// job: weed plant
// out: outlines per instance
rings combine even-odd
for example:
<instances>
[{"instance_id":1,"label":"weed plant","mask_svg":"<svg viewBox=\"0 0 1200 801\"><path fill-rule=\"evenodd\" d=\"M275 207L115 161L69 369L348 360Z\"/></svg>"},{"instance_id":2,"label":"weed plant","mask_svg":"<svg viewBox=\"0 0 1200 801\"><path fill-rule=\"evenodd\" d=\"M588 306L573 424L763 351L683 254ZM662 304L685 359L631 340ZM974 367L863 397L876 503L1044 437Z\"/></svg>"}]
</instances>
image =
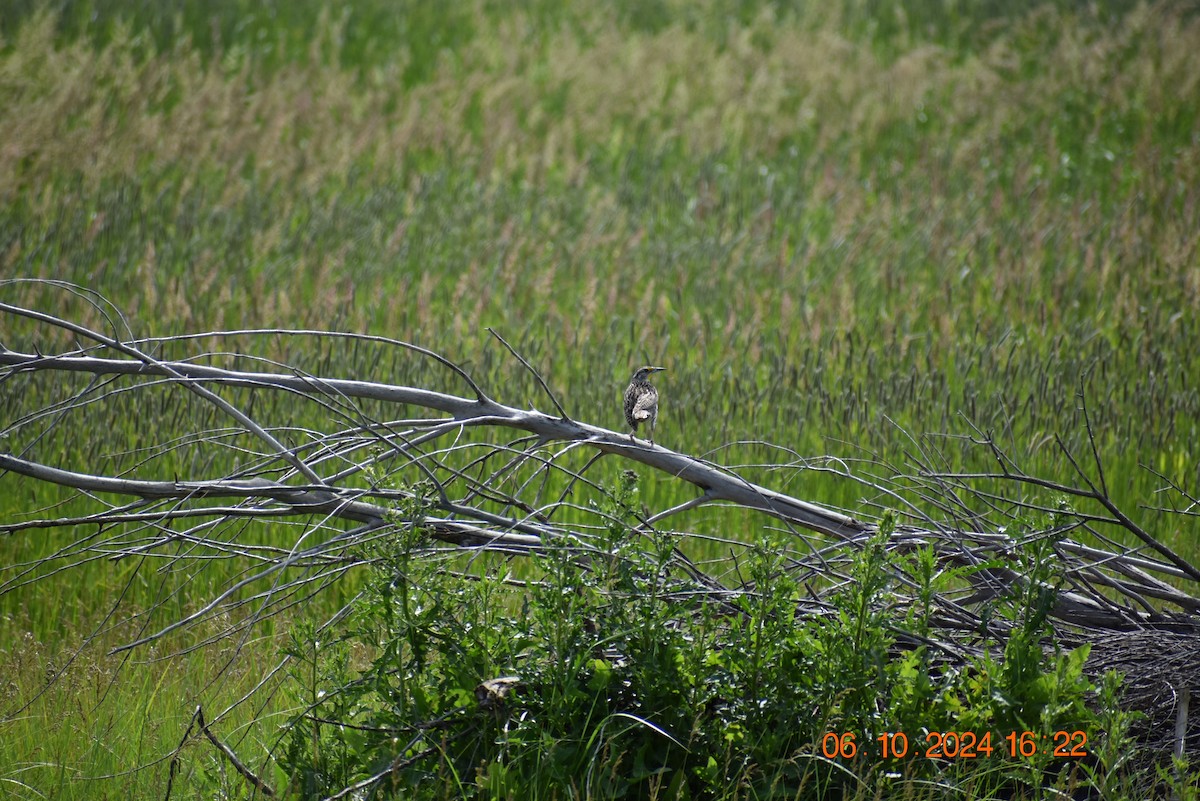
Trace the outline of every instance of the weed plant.
<instances>
[{"instance_id":1,"label":"weed plant","mask_svg":"<svg viewBox=\"0 0 1200 801\"><path fill-rule=\"evenodd\" d=\"M305 712L292 722L281 767L298 797L321 798L357 782L386 798L768 798L873 797L936 798L957 788L973 797L1052 798L1090 788L1147 788L1127 766L1129 712L1089 703L1096 693L1111 704L1118 689L1115 675L1094 686L1082 673L1088 649L1046 650L1048 589L1058 580L1052 549L1034 537L1021 553L1032 587L997 600L994 618L1010 627L1004 641L989 641L964 665L945 660L929 634L928 609L907 604L893 586L892 559L932 562L926 551L903 558L887 551L889 524L858 554L829 608L801 616L805 590L788 569L789 543L767 537L739 567L747 583L723 604L678 591L667 567L677 544L666 534L636 534L630 509L638 490L631 476L610 494L607 560L584 560L569 548L552 548L539 555L536 579L505 582L504 563L475 564L468 572L449 569L453 556L434 555L418 524L406 527L385 548L344 642L332 648L296 640L292 652L303 666L296 685L307 688ZM1070 760L1054 754L1059 732L1088 732L1094 756ZM365 645L371 661L359 671L347 670L346 644ZM917 597L952 579L925 571L931 585L917 588Z\"/></svg>"}]
</instances>

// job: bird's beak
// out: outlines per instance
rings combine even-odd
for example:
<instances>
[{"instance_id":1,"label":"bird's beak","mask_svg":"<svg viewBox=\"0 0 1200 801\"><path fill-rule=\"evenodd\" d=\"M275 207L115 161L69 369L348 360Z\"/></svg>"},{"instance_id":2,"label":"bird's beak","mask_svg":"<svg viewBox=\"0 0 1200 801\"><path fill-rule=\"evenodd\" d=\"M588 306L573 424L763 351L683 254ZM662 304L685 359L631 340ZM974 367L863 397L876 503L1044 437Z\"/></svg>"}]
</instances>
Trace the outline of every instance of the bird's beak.
<instances>
[{"instance_id":1,"label":"bird's beak","mask_svg":"<svg viewBox=\"0 0 1200 801\"><path fill-rule=\"evenodd\" d=\"M653 367L651 372L656 372L665 371L668 369L664 367Z\"/></svg>"}]
</instances>

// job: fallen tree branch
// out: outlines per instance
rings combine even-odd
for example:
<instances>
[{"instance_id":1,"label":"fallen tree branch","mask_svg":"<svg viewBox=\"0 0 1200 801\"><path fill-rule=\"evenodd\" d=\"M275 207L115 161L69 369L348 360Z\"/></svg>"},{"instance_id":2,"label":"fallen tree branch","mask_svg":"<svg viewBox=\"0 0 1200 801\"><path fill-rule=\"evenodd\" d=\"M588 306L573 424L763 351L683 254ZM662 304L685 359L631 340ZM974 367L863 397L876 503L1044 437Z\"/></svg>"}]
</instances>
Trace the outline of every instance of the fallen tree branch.
<instances>
[{"instance_id":1,"label":"fallen tree branch","mask_svg":"<svg viewBox=\"0 0 1200 801\"><path fill-rule=\"evenodd\" d=\"M627 436L610 430L536 412L509 407L487 399L473 400L422 389L343 379L319 379L303 376L236 371L181 362L141 363L127 360L69 356L53 357L0 349L0 364L15 371L58 370L99 375L160 376L184 378L184 383L200 382L228 386L281 389L305 394L330 395L423 407L450 415L443 432L468 426L499 426L524 430L537 435L542 442L581 440L606 453L616 453L696 485L710 501L727 501L769 514L818 533L846 539L864 534L869 526L841 513L750 483L706 462L660 447L631 443ZM324 486L325 482L319 478L314 483Z\"/></svg>"},{"instance_id":2,"label":"fallen tree branch","mask_svg":"<svg viewBox=\"0 0 1200 801\"><path fill-rule=\"evenodd\" d=\"M934 644L947 655L973 653L980 630L1003 635L1006 623L990 618L990 606L1025 589L1051 594L1050 621L1062 637L1082 642L1115 632L1200 631L1200 601L1192 590L1200 572L1116 507L1103 480L1074 487L1027 475L989 438L980 439L1000 465L998 473L937 470L944 459L913 437L912 472L874 459L808 459L781 447L785 462L728 468L702 458L631 440L627 434L574 420L535 369L497 336L553 400L557 415L507 406L488 396L461 367L431 351L394 340L324 332L208 332L207 337L278 335L370 341L432 358L472 390L467 397L415 386L319 376L273 363L263 372L223 366L263 360L235 350L170 359L145 352L166 344L191 346L194 336L122 341L44 313L0 304L0 311L89 338L96 346L56 354L0 347L0 387L20 410L0 433L0 479L74 489L66 508L33 509L0 522L0 535L94 526L106 536L80 536L43 562L0 566L0 595L95 559L156 558L196 575L213 559L240 559L250 566L183 614L150 623L151 609L119 651L133 649L232 610L254 610L225 629L240 632L339 580L347 571L378 561L379 552L411 537L427 556L448 551L529 555L555 550L588 567L622 559L609 538L614 530L641 542L667 535L672 596L719 604L722 614L738 614L728 599L761 590L738 573L737 556L726 561L723 574L687 558L687 541L716 540L731 549L757 547L757 536L662 529L688 511L733 505L772 517L770 525L792 536L786 563L811 593L797 608L797 616L827 614L827 595L851 580L845 565L881 534L881 520L895 516L883 547L898 556L932 552L939 570L953 571L957 583L929 598L931 624L947 639L909 638L911 646ZM53 438L74 438L107 409L130 397L161 397L181 389L205 414L223 421L183 430L144 427L151 444L121 445L73 464L53 465ZM748 480L738 473L749 468L833 473L864 488L866 514L847 514ZM598 473L615 460L647 467L696 489L695 496L661 509L633 508ZM1033 541L1048 541L1062 569L1055 584L1026 576L1020 554ZM1080 512L1003 494L1012 487L1031 487L1080 499L1093 507ZM69 389L24 405L19 382L50 374ZM1010 525L1021 511L1061 520L1037 532ZM900 595L919 583L901 558L891 567ZM1128 531L1143 543L1137 550L1118 546L1100 531ZM256 412L259 397L288 401ZM89 379L81 390L70 391L75 375Z\"/></svg>"}]
</instances>

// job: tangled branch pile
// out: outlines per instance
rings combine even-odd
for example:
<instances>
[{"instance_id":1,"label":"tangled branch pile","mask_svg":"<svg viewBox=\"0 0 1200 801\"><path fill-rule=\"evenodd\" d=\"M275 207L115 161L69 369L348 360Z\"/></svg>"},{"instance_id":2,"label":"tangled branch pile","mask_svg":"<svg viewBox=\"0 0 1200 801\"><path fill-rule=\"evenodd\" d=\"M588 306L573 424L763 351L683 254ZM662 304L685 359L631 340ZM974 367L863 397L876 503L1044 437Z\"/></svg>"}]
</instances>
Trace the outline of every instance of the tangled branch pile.
<instances>
[{"instance_id":1,"label":"tangled branch pile","mask_svg":"<svg viewBox=\"0 0 1200 801\"><path fill-rule=\"evenodd\" d=\"M212 332L193 337L145 340L115 331L102 333L56 315L0 303L0 313L45 329L45 342L76 341L58 352L12 350L0 343L1 467L6 485L28 481L57 485L66 489L57 506L0 521L0 534L34 537L40 529L75 531L74 541L37 563L0 567L0 594L59 579L62 568L95 560L154 557L183 582L214 560L234 560L245 568L188 615L168 617L165 608L138 613L136 633L120 648L133 649L164 638L178 629L231 615L225 635L243 632L338 582L349 571L380 560L378 547L399 531L418 529L432 540L429 551L499 554L513 560L554 550L583 570L597 570L626 558L614 550L609 532L626 511L633 522L622 533L630 542L662 542L668 536L661 581L677 597L737 617L738 600L764 592L762 575L742 576L736 550L759 547L759 537L707 532L696 509L739 506L758 515L761 530L783 528L781 569L802 590L797 620L820 618L834 613L831 598L855 580L853 566L864 551L880 547L887 556L887 613L899 621L918 606L929 625L926 633L898 630L893 648L924 649L952 668L1004 645L1018 622L994 614L999 599L1023 598L1044 618L1043 648L1091 645L1086 671L1096 677L1113 668L1126 674L1127 701L1148 715L1139 731L1144 744L1166 751L1200 753L1200 726L1177 701L1200 686L1200 570L1160 542L1111 501L1098 457L1086 466L1063 448L1080 478L1075 487L1027 476L982 432L978 442L991 450L997 468L991 473L949 473L938 469L937 455L919 448L909 469L874 463L793 460L779 469L821 470L858 482L867 498L861 511L849 515L745 480L729 468L573 419L538 376L556 414L509 407L489 395L464 368L428 350L391 339L299 330ZM430 360L461 385L462 393L314 375L243 351L186 351L200 343L351 339ZM102 425L141 403L179 406L180 430L138 429L139 439L119 450L93 427L100 448L91 464L56 464L50 443L62 436L89 438L88 426ZM634 509L596 477L597 464L637 464L694 487L694 497L669 509ZM729 558L699 562L689 558L690 545L723 537ZM481 685L480 703L499 703L517 678ZM1171 488L1189 509L1195 502L1180 486ZM345 608L326 622L326 628L344 619ZM920 576L921 564L943 580Z\"/></svg>"}]
</instances>

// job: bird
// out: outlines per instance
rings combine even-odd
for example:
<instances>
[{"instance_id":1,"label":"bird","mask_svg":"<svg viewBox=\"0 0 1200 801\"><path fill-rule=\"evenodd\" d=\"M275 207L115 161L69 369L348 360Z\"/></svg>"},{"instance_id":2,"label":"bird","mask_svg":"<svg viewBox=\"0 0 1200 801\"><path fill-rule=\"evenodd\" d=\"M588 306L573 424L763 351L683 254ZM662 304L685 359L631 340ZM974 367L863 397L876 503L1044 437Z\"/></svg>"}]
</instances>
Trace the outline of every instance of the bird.
<instances>
[{"instance_id":1,"label":"bird","mask_svg":"<svg viewBox=\"0 0 1200 801\"><path fill-rule=\"evenodd\" d=\"M648 375L667 369L662 367L645 366L637 369L624 393L624 410L626 420L631 429L630 438L632 442L640 423L645 422L649 428L649 442L653 446L653 435L658 412L658 392L648 380Z\"/></svg>"}]
</instances>

